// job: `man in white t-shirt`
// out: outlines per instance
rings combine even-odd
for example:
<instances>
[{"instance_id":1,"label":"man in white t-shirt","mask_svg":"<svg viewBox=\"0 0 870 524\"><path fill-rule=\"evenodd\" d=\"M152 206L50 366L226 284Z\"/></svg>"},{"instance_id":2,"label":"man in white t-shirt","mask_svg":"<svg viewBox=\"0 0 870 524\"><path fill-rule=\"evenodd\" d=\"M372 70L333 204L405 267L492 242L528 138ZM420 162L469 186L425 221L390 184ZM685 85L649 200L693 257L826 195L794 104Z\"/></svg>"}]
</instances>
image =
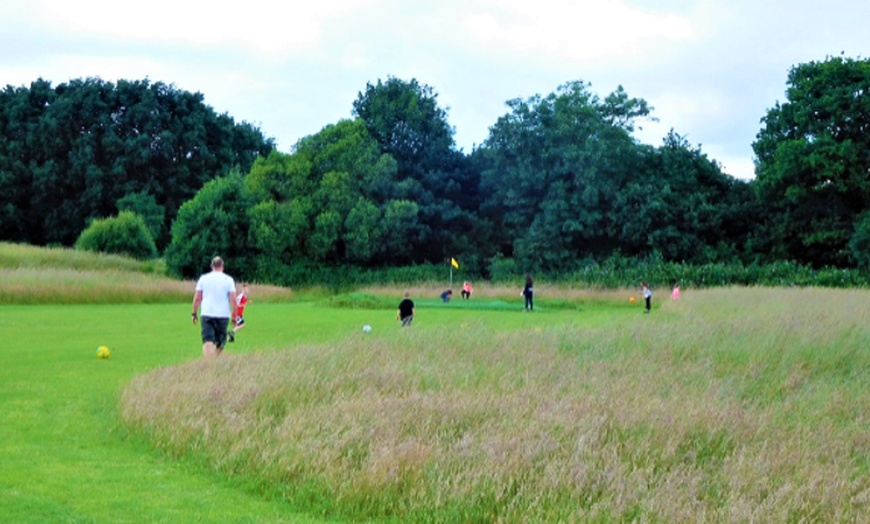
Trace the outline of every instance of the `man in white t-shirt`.
<instances>
[{"instance_id":1,"label":"man in white t-shirt","mask_svg":"<svg viewBox=\"0 0 870 524\"><path fill-rule=\"evenodd\" d=\"M198 310L201 315L201 330L203 346L203 356L208 357L220 355L227 340L227 329L230 319L235 318L236 300L235 284L233 278L224 273L224 261L219 257L215 257L211 263L212 271L201 276L197 282L193 299L193 307L192 320L195 325L198 320Z\"/></svg>"}]
</instances>

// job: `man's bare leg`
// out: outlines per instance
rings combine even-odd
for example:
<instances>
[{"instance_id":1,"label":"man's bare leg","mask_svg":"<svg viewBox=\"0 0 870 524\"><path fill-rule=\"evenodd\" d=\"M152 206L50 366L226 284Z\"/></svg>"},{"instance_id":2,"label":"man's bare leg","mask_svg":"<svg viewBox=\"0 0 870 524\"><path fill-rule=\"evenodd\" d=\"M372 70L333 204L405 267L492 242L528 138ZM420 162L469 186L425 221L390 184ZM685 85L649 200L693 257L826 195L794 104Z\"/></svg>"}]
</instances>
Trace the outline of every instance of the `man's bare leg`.
<instances>
[{"instance_id":1,"label":"man's bare leg","mask_svg":"<svg viewBox=\"0 0 870 524\"><path fill-rule=\"evenodd\" d=\"M220 351L218 350L213 342L204 342L203 345L203 357L211 357L219 355Z\"/></svg>"}]
</instances>

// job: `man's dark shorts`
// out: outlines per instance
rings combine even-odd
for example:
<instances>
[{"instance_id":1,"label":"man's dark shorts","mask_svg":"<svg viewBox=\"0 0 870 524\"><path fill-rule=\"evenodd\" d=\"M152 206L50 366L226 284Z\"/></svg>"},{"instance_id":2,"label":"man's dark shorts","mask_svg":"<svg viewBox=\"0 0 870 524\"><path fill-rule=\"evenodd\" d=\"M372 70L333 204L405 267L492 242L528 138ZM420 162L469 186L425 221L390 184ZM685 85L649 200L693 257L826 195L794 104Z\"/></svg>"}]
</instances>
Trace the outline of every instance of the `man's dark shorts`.
<instances>
[{"instance_id":1,"label":"man's dark shorts","mask_svg":"<svg viewBox=\"0 0 870 524\"><path fill-rule=\"evenodd\" d=\"M201 320L202 343L213 342L218 349L223 349L227 340L227 330L229 318L222 318L203 316Z\"/></svg>"}]
</instances>

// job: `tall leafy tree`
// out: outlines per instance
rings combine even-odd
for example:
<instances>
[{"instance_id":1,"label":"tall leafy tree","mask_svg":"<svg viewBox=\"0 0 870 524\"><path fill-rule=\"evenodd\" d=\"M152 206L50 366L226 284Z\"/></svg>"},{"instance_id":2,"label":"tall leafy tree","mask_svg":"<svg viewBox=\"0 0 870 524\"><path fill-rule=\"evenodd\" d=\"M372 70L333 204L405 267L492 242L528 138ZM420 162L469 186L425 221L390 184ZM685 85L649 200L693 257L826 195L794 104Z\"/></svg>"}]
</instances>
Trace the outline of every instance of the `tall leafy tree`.
<instances>
[{"instance_id":1,"label":"tall leafy tree","mask_svg":"<svg viewBox=\"0 0 870 524\"><path fill-rule=\"evenodd\" d=\"M200 240L223 230L232 235L215 237L244 241L245 278L287 283L285 276L300 273L287 268L349 264L372 266L412 262L411 246L418 243L420 238L419 207L404 197L409 185L396 179L396 160L381 151L360 119L341 121L299 141L291 155L274 151L266 157L258 158L244 179L217 182L204 187L191 202L184 205L173 229L173 241L166 253L167 264L179 273L187 275L204 260L206 247ZM226 240L222 246L229 257L243 248ZM219 224L217 230L210 224Z\"/></svg>"},{"instance_id":2,"label":"tall leafy tree","mask_svg":"<svg viewBox=\"0 0 870 524\"><path fill-rule=\"evenodd\" d=\"M236 124L227 114L220 115L204 103L203 94L182 91L160 82L122 80L115 84L94 78L73 80L55 87L40 78L28 87L8 87L0 93L0 190L0 213L15 213L17 220L0 226L0 238L17 241L71 244L91 219L115 215L120 209L118 201L130 195L150 195L157 207L149 206L150 216L165 216L156 237L160 246L168 240L168 227L182 203L191 198L205 182L226 173L235 166L247 171L257 156L268 154L274 143L247 123Z\"/></svg>"},{"instance_id":3,"label":"tall leafy tree","mask_svg":"<svg viewBox=\"0 0 870 524\"><path fill-rule=\"evenodd\" d=\"M205 271L213 257L219 255L226 259L232 268L233 275L241 280L251 280L256 276L253 272L256 254L250 250L247 242L249 226L247 215L251 204L241 173L234 171L226 176L209 181L189 200L182 205L172 227L172 240L165 252L164 256L167 266L178 276L193 277Z\"/></svg>"},{"instance_id":4,"label":"tall leafy tree","mask_svg":"<svg viewBox=\"0 0 870 524\"><path fill-rule=\"evenodd\" d=\"M615 232L622 252L631 255L642 255L657 251L665 260L685 262L705 262L742 255L755 212L755 203L749 184L723 173L719 165L702 153L700 147L692 147L685 138L671 131L658 149L640 145L643 157L642 165L618 192L613 211Z\"/></svg>"},{"instance_id":5,"label":"tall leafy tree","mask_svg":"<svg viewBox=\"0 0 870 524\"><path fill-rule=\"evenodd\" d=\"M478 172L472 169L467 157L455 148L453 128L448 123L446 110L438 105L437 94L432 88L415 80L406 81L391 77L384 81L379 80L376 84L369 83L353 104L354 114L363 121L370 134L379 145L382 152L390 155L397 162L397 176L404 189L403 198L414 202L419 210L420 223L419 238L412 246L413 260L438 262L468 249L473 242L469 237L469 231L477 230L477 211L480 201Z\"/></svg>"},{"instance_id":6,"label":"tall leafy tree","mask_svg":"<svg viewBox=\"0 0 870 524\"><path fill-rule=\"evenodd\" d=\"M650 109L643 100L629 98L621 88L604 101L588 90L588 84L578 81L562 85L556 92L544 97L538 95L526 100L516 99L508 102L511 112L497 120L479 154L483 163L482 186L487 198L482 211L500 225L504 255L515 257L526 270L560 270L569 268L578 258L610 251L615 244L610 212L615 198L629 176L638 169L640 157L630 133L636 120L648 116Z\"/></svg>"},{"instance_id":7,"label":"tall leafy tree","mask_svg":"<svg viewBox=\"0 0 870 524\"><path fill-rule=\"evenodd\" d=\"M353 119L326 126L321 132L303 139L296 145L294 155L303 158L310 167L307 177L310 183L310 192L303 197L310 201L313 213L311 235L307 242L306 256L315 260L352 262L367 265L389 263L404 263L412 260L409 247L419 242L420 216L407 216L407 227L389 230L383 220L388 208L396 201L404 201L414 190L413 181L397 179L397 163L390 154L383 152L361 119ZM406 247L391 252L387 250L385 239L389 235ZM367 229L364 237L360 228L363 223L371 223L374 227ZM362 245L365 237L367 245Z\"/></svg>"},{"instance_id":8,"label":"tall leafy tree","mask_svg":"<svg viewBox=\"0 0 870 524\"><path fill-rule=\"evenodd\" d=\"M778 258L786 258L816 265L849 266L856 261L849 244L858 231L859 217L870 208L870 59L834 58L798 65L789 70L786 93L787 101L770 109L762 120L763 125L753 145L757 160L755 186L766 207L769 219L765 225L766 242L758 242Z\"/></svg>"}]
</instances>

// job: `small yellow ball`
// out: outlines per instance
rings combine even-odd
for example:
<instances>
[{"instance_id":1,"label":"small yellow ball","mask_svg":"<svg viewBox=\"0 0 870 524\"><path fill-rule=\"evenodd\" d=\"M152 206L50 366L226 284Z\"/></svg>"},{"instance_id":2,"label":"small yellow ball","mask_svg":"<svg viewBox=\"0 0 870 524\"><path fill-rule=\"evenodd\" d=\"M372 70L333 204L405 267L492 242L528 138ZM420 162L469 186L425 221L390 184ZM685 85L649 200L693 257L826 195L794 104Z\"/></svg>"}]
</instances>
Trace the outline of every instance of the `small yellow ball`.
<instances>
[{"instance_id":1,"label":"small yellow ball","mask_svg":"<svg viewBox=\"0 0 870 524\"><path fill-rule=\"evenodd\" d=\"M97 356L97 358L102 359L106 359L110 358L111 354L111 353L110 349L106 346L102 346L98 347L96 352Z\"/></svg>"}]
</instances>

